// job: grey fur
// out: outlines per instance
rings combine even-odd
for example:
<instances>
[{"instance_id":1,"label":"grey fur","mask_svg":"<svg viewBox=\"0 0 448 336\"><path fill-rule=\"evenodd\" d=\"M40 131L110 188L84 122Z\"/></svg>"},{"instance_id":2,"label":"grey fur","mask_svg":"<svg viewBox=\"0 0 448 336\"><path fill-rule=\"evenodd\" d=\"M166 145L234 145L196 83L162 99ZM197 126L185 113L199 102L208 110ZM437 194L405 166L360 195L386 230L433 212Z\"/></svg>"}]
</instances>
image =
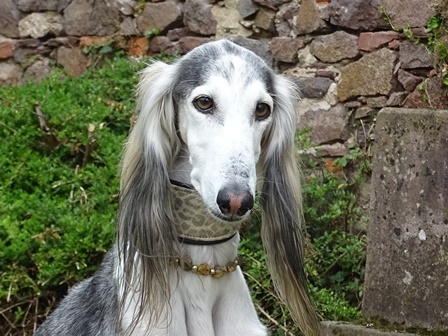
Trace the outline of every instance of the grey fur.
<instances>
[{"instance_id":1,"label":"grey fur","mask_svg":"<svg viewBox=\"0 0 448 336\"><path fill-rule=\"evenodd\" d=\"M106 336L119 335L118 326L118 296L117 285L113 277L116 267L116 260L117 254L115 246L107 254L97 272L90 278L80 283L71 289L67 297L63 299L59 307L41 326L34 335L37 336L48 336L52 335L69 336Z\"/></svg>"}]
</instances>

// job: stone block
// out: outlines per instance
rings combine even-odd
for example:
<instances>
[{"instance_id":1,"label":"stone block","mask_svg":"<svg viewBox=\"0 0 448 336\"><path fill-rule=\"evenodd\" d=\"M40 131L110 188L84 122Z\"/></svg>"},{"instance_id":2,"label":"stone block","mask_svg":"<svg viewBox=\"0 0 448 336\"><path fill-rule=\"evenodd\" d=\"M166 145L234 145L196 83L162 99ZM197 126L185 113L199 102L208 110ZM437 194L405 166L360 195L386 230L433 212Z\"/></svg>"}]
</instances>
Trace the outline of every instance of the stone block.
<instances>
[{"instance_id":1,"label":"stone block","mask_svg":"<svg viewBox=\"0 0 448 336\"><path fill-rule=\"evenodd\" d=\"M72 0L68 6L64 9L64 28L67 35L81 36L86 35L94 35L105 36L114 34L118 32L120 28L120 10L121 6L118 0L106 1L80 0Z\"/></svg>"},{"instance_id":2,"label":"stone block","mask_svg":"<svg viewBox=\"0 0 448 336\"><path fill-rule=\"evenodd\" d=\"M188 36L188 29L184 27L185 28L176 28L171 30L167 32L166 36L172 41L178 41L180 38Z\"/></svg>"},{"instance_id":3,"label":"stone block","mask_svg":"<svg viewBox=\"0 0 448 336\"><path fill-rule=\"evenodd\" d=\"M426 68L433 67L433 61L429 52L423 44L419 44L409 41L405 41L400 44L399 58L401 65L402 70L403 69Z\"/></svg>"},{"instance_id":4,"label":"stone block","mask_svg":"<svg viewBox=\"0 0 448 336\"><path fill-rule=\"evenodd\" d=\"M290 78L296 85L299 91L300 97L305 98L321 98L325 96L328 91L331 84L334 83L331 79L323 77L309 77L291 76Z\"/></svg>"},{"instance_id":5,"label":"stone block","mask_svg":"<svg viewBox=\"0 0 448 336\"><path fill-rule=\"evenodd\" d=\"M240 14L237 7L238 5L238 0L224 0L218 4L214 5L212 9L212 13L217 23L215 39L228 38L234 36L243 37L247 37L252 35L252 30L246 28L242 25L239 22L243 19Z\"/></svg>"},{"instance_id":6,"label":"stone block","mask_svg":"<svg viewBox=\"0 0 448 336\"><path fill-rule=\"evenodd\" d=\"M39 59L26 69L23 75L23 82L30 81L36 82L38 83L43 79L47 77L51 74L52 70L51 63L50 59L46 58L42 57L44 58Z\"/></svg>"},{"instance_id":7,"label":"stone block","mask_svg":"<svg viewBox=\"0 0 448 336\"><path fill-rule=\"evenodd\" d=\"M322 144L333 143L337 141L344 141L348 139L349 133L348 123L349 121L349 113L343 104L339 104L335 106L330 106L327 102L323 102L314 105L307 99L303 99L299 104L298 108L299 112L299 117L297 127L301 129L311 128L310 136L315 144Z\"/></svg>"},{"instance_id":8,"label":"stone block","mask_svg":"<svg viewBox=\"0 0 448 336\"><path fill-rule=\"evenodd\" d=\"M390 96L386 103L386 107L387 106L395 107L402 106L408 94L407 92L393 92Z\"/></svg>"},{"instance_id":9,"label":"stone block","mask_svg":"<svg viewBox=\"0 0 448 336\"><path fill-rule=\"evenodd\" d=\"M421 77L416 76L409 72L399 69L398 71L398 75L397 77L399 82L402 84L406 91L411 92L422 82L423 78Z\"/></svg>"},{"instance_id":10,"label":"stone block","mask_svg":"<svg viewBox=\"0 0 448 336\"><path fill-rule=\"evenodd\" d=\"M387 95L392 88L391 84L396 57L395 53L387 49L381 49L364 56L359 60L348 65L341 70L341 80L338 86L338 96L341 101L345 101L352 97L359 96L374 96L380 94Z\"/></svg>"},{"instance_id":11,"label":"stone block","mask_svg":"<svg viewBox=\"0 0 448 336\"><path fill-rule=\"evenodd\" d=\"M411 0L384 0L383 7L391 21L392 26L400 29L411 27L425 27L430 18L436 14L432 6L431 1Z\"/></svg>"},{"instance_id":12,"label":"stone block","mask_svg":"<svg viewBox=\"0 0 448 336\"><path fill-rule=\"evenodd\" d=\"M349 154L350 153L348 147L341 143L335 143L333 144L326 144L319 146L318 145L315 149L316 152L316 156L321 157L342 157Z\"/></svg>"},{"instance_id":13,"label":"stone block","mask_svg":"<svg viewBox=\"0 0 448 336\"><path fill-rule=\"evenodd\" d=\"M14 86L19 85L23 74L20 66L14 63L8 62L1 62L0 65L0 86L5 86L9 85Z\"/></svg>"},{"instance_id":14,"label":"stone block","mask_svg":"<svg viewBox=\"0 0 448 336\"><path fill-rule=\"evenodd\" d=\"M0 59L7 59L13 57L13 50L14 48L15 40L4 38L0 36Z\"/></svg>"},{"instance_id":15,"label":"stone block","mask_svg":"<svg viewBox=\"0 0 448 336\"><path fill-rule=\"evenodd\" d=\"M120 34L126 36L135 36L139 34L136 23L136 20L130 17L125 17L120 25Z\"/></svg>"},{"instance_id":16,"label":"stone block","mask_svg":"<svg viewBox=\"0 0 448 336\"><path fill-rule=\"evenodd\" d=\"M129 40L129 46L127 52L128 55L133 56L142 56L147 54L149 42L147 38L143 37L134 37Z\"/></svg>"},{"instance_id":17,"label":"stone block","mask_svg":"<svg viewBox=\"0 0 448 336\"><path fill-rule=\"evenodd\" d=\"M46 47L56 48L60 46L73 47L79 44L79 38L71 36L65 36L63 37L59 37L51 38L44 42L42 45Z\"/></svg>"},{"instance_id":18,"label":"stone block","mask_svg":"<svg viewBox=\"0 0 448 336\"><path fill-rule=\"evenodd\" d=\"M316 37L312 42L310 46L310 50L313 55L323 62L334 63L344 59L353 58L359 55L358 46L358 37L355 35L349 34L343 31L334 32L336 33Z\"/></svg>"},{"instance_id":19,"label":"stone block","mask_svg":"<svg viewBox=\"0 0 448 336\"><path fill-rule=\"evenodd\" d=\"M434 8L436 8L437 12L440 13L443 18L448 18L448 2L445 0L432 0Z\"/></svg>"},{"instance_id":20,"label":"stone block","mask_svg":"<svg viewBox=\"0 0 448 336\"><path fill-rule=\"evenodd\" d=\"M295 27L297 20L297 15L299 8L298 3L294 1L286 4L281 7L277 12L275 20L276 30L279 36L283 37L287 37L296 36Z\"/></svg>"},{"instance_id":21,"label":"stone block","mask_svg":"<svg viewBox=\"0 0 448 336\"><path fill-rule=\"evenodd\" d=\"M321 25L321 21L319 8L316 4L315 0L302 0L297 16L297 20L295 28L298 34L304 34L311 33L319 29Z\"/></svg>"},{"instance_id":22,"label":"stone block","mask_svg":"<svg viewBox=\"0 0 448 336\"><path fill-rule=\"evenodd\" d=\"M0 3L0 34L6 37L15 38L19 37L18 25L20 18L20 13L17 8L15 1L11 0L2 0Z\"/></svg>"},{"instance_id":23,"label":"stone block","mask_svg":"<svg viewBox=\"0 0 448 336\"><path fill-rule=\"evenodd\" d=\"M79 38L79 47L81 48L86 47L101 46L105 46L109 44L110 39L112 39L112 36L84 36Z\"/></svg>"},{"instance_id":24,"label":"stone block","mask_svg":"<svg viewBox=\"0 0 448 336\"><path fill-rule=\"evenodd\" d=\"M159 53L163 52L169 54L173 54L169 51L173 50L174 53L174 48L175 42L171 41L168 37L164 36L157 36L153 38L152 38L148 46L148 50L150 54Z\"/></svg>"},{"instance_id":25,"label":"stone block","mask_svg":"<svg viewBox=\"0 0 448 336\"><path fill-rule=\"evenodd\" d=\"M238 3L237 8L242 18L245 19L250 17L254 15L258 10L258 6L251 0L240 0Z\"/></svg>"},{"instance_id":26,"label":"stone block","mask_svg":"<svg viewBox=\"0 0 448 336\"><path fill-rule=\"evenodd\" d=\"M274 20L276 13L275 11L269 9L263 8L261 8L258 12L255 18L254 23L256 27L272 33L275 33L275 25Z\"/></svg>"},{"instance_id":27,"label":"stone block","mask_svg":"<svg viewBox=\"0 0 448 336\"><path fill-rule=\"evenodd\" d=\"M448 331L448 293L447 289L448 277L448 110L419 110L384 108L377 117L373 163L370 220L363 312L367 318L384 320L404 326Z\"/></svg>"},{"instance_id":28,"label":"stone block","mask_svg":"<svg viewBox=\"0 0 448 336\"><path fill-rule=\"evenodd\" d=\"M323 336L417 336L416 334L404 333L390 332L386 332L357 325L353 325L341 322L327 321L322 322L323 332Z\"/></svg>"},{"instance_id":29,"label":"stone block","mask_svg":"<svg viewBox=\"0 0 448 336\"><path fill-rule=\"evenodd\" d=\"M192 50L193 49L203 44L210 42L211 40L210 38L200 37L186 36L179 39L179 46L180 52L181 54L185 54Z\"/></svg>"},{"instance_id":30,"label":"stone block","mask_svg":"<svg viewBox=\"0 0 448 336\"><path fill-rule=\"evenodd\" d=\"M80 76L87 68L88 63L88 59L82 51L78 48L67 48L63 46L58 48L57 55L57 63L63 66L67 74L71 76L76 77Z\"/></svg>"},{"instance_id":31,"label":"stone block","mask_svg":"<svg viewBox=\"0 0 448 336\"><path fill-rule=\"evenodd\" d=\"M177 28L181 24L182 14L177 4L171 1L166 2L156 3L146 3L144 10L141 14L137 19L137 25L139 30L143 35L146 31L150 31L156 29L160 31L161 33L173 28Z\"/></svg>"},{"instance_id":32,"label":"stone block","mask_svg":"<svg viewBox=\"0 0 448 336\"><path fill-rule=\"evenodd\" d=\"M282 62L292 63L297 62L297 56L298 50L304 46L304 38L277 37L273 37L270 42L269 47L275 59Z\"/></svg>"},{"instance_id":33,"label":"stone block","mask_svg":"<svg viewBox=\"0 0 448 336\"><path fill-rule=\"evenodd\" d=\"M359 50L367 51L371 51L375 50L384 45L387 44L393 40L399 38L399 33L395 31L384 31L382 32L365 32L360 34L358 42L358 46Z\"/></svg>"},{"instance_id":34,"label":"stone block","mask_svg":"<svg viewBox=\"0 0 448 336\"><path fill-rule=\"evenodd\" d=\"M188 27L190 31L203 35L214 35L216 32L217 23L211 12L212 6L202 0L186 0L184 6L183 10L184 14L183 20L186 27Z\"/></svg>"},{"instance_id":35,"label":"stone block","mask_svg":"<svg viewBox=\"0 0 448 336\"><path fill-rule=\"evenodd\" d=\"M25 12L30 12L51 11L57 11L58 9L58 0L18 0L17 2L17 6L20 11Z\"/></svg>"},{"instance_id":36,"label":"stone block","mask_svg":"<svg viewBox=\"0 0 448 336\"><path fill-rule=\"evenodd\" d=\"M332 0L328 7L330 23L334 25L356 30L366 31L370 31L386 29L390 29L389 25L381 13L380 9L383 5L383 0Z\"/></svg>"},{"instance_id":37,"label":"stone block","mask_svg":"<svg viewBox=\"0 0 448 336\"><path fill-rule=\"evenodd\" d=\"M318 59L312 55L309 44L303 48L298 51L297 56L298 60L298 64L303 67L311 67L318 62Z\"/></svg>"},{"instance_id":38,"label":"stone block","mask_svg":"<svg viewBox=\"0 0 448 336\"><path fill-rule=\"evenodd\" d=\"M265 7L274 10L278 10L278 6L280 6L283 2L283 0L253 0L253 2L263 7Z\"/></svg>"},{"instance_id":39,"label":"stone block","mask_svg":"<svg viewBox=\"0 0 448 336\"><path fill-rule=\"evenodd\" d=\"M20 20L19 25L19 31L21 37L26 37L30 36L34 38L40 38L45 36L49 34L52 34L56 36L60 35L63 29L63 25L62 16L55 12L45 12L43 13L33 13Z\"/></svg>"}]
</instances>

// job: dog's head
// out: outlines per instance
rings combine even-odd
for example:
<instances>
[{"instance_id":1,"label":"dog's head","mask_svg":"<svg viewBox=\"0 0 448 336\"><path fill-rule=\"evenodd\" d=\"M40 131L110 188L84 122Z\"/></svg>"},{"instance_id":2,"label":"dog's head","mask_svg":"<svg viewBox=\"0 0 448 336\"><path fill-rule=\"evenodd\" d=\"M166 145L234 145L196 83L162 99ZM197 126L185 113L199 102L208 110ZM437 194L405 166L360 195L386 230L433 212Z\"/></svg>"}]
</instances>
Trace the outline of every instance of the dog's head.
<instances>
[{"instance_id":1,"label":"dog's head","mask_svg":"<svg viewBox=\"0 0 448 336\"><path fill-rule=\"evenodd\" d=\"M274 75L262 60L249 51L226 41L221 41L206 45L191 52L179 62L177 77L173 86L173 97L177 108L178 128L180 137L187 145L192 169L190 179L193 186L200 194L212 214L226 220L238 220L245 216L253 206L256 184L256 165L260 157L262 137L273 119L272 113L276 106L274 88Z\"/></svg>"},{"instance_id":2,"label":"dog's head","mask_svg":"<svg viewBox=\"0 0 448 336\"><path fill-rule=\"evenodd\" d=\"M146 256L161 256L167 260L175 254L176 234L171 224L170 177L181 154L181 147L186 147L189 176L185 177L200 194L210 213L226 221L237 221L245 218L253 206L257 181L263 218L262 237L267 254L268 265L279 293L302 328L310 336L318 329L314 313L308 297L303 269L303 242L301 222L300 182L294 145L294 136L296 127L295 92L293 85L283 77L275 74L256 54L223 39L198 47L171 66L157 61L143 71L137 92L139 116L126 148L123 162L119 224L119 238L129 243L126 252L130 265L127 272L132 274L132 261L136 252ZM167 286L163 276L166 266L153 258L145 258L142 262L144 276L151 278L150 272L156 268L157 281Z\"/></svg>"}]
</instances>

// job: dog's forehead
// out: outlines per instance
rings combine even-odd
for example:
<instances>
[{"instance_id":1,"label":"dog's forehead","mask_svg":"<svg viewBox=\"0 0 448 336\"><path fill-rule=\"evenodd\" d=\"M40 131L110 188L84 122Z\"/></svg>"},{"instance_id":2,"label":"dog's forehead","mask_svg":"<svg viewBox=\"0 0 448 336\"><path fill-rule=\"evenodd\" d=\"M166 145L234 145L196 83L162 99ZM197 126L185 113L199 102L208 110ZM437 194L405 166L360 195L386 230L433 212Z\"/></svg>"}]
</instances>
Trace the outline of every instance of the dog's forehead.
<instances>
[{"instance_id":1,"label":"dog's forehead","mask_svg":"<svg viewBox=\"0 0 448 336\"><path fill-rule=\"evenodd\" d=\"M212 77L220 76L228 80L236 74L243 81L242 85L247 85L254 81L258 80L262 83L269 94L273 95L273 72L262 59L252 52L233 43L222 39L221 41L213 42L198 47L182 58L178 65L178 73L173 90L174 97L178 99L186 98L191 92L195 88L204 84Z\"/></svg>"}]
</instances>

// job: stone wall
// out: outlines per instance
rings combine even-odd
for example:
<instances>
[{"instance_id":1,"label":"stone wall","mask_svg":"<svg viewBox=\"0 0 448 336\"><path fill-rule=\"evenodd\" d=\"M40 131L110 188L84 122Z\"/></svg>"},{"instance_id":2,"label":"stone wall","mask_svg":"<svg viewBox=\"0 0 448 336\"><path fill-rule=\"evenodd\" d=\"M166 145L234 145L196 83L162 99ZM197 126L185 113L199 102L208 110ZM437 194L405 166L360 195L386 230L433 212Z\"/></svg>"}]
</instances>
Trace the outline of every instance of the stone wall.
<instances>
[{"instance_id":1,"label":"stone wall","mask_svg":"<svg viewBox=\"0 0 448 336\"><path fill-rule=\"evenodd\" d=\"M311 127L313 141L319 145L315 154L323 156L340 156L346 154L351 143L366 144L370 139L369 125L380 108L390 106L448 108L446 92L435 75L432 60L424 45L412 40L428 38L424 25L435 12L432 1L410 0L213 0L154 0L150 2L127 0L0 0L0 85L16 85L28 80L37 80L48 75L55 65L63 66L68 74L78 76L91 64L83 50L108 45L115 49L125 49L129 55L186 53L194 47L213 39L228 38L254 51L277 70L289 76L300 88L303 99L299 104L300 117L298 127ZM406 28L407 34L399 33L399 28Z\"/></svg>"},{"instance_id":2,"label":"stone wall","mask_svg":"<svg viewBox=\"0 0 448 336\"><path fill-rule=\"evenodd\" d=\"M129 55L186 53L196 46L214 39L227 38L256 52L269 64L292 79L300 89L303 99L299 104L300 118L297 125L302 128L313 127L311 135L318 147L315 154L323 156L339 156L347 154L349 145L356 142L364 146L370 139L369 125L380 108L390 106L448 108L448 99L433 69L433 62L424 45L410 40L428 38L425 28L427 20L436 13L430 1L412 0L213 0L154 0L150 2L127 0L0 0L0 85L16 85L28 80L37 80L48 75L55 64L64 67L68 74L78 76L89 66L89 59L82 50L106 45L125 50ZM406 28L408 36L399 32L399 28Z\"/></svg>"}]
</instances>

